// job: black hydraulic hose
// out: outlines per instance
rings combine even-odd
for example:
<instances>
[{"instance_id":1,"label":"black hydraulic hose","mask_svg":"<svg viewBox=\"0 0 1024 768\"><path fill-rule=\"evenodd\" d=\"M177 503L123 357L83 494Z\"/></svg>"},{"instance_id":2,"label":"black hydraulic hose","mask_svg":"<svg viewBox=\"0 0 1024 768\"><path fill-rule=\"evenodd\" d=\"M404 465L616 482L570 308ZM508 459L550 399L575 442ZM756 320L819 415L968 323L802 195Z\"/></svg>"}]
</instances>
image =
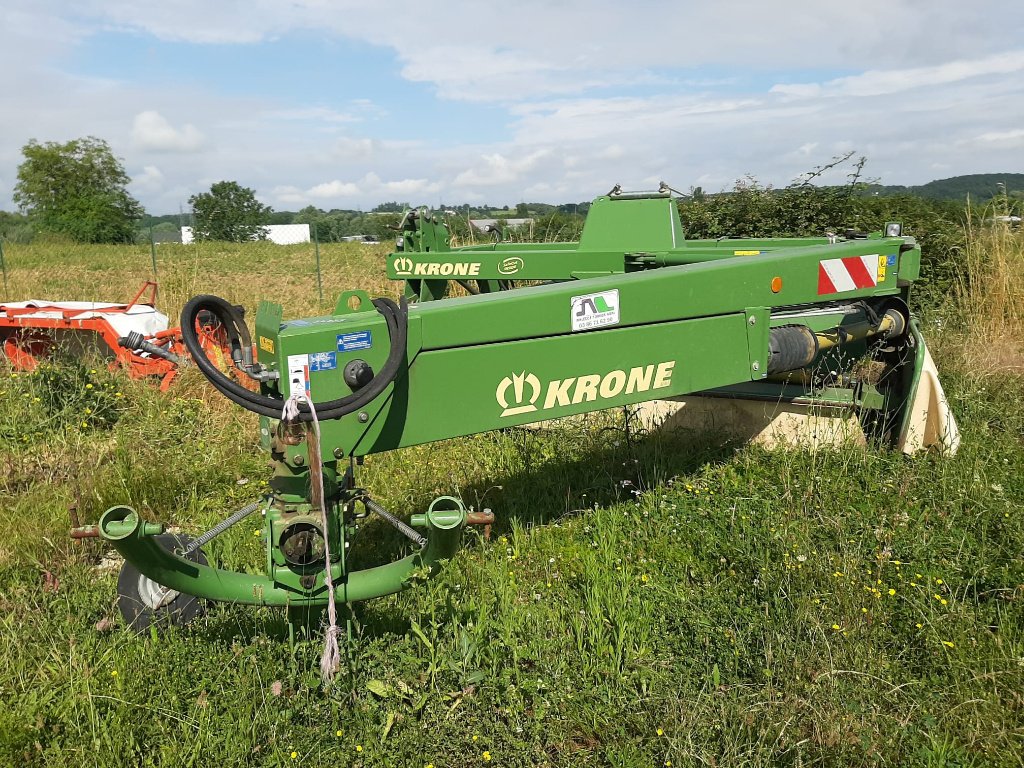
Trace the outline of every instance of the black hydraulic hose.
<instances>
[{"instance_id":1,"label":"black hydraulic hose","mask_svg":"<svg viewBox=\"0 0 1024 768\"><path fill-rule=\"evenodd\" d=\"M238 384L225 375L210 362L200 343L195 329L196 319L200 311L208 311L218 319L227 333L234 354L251 348L251 337L243 319L239 316L234 307L222 298L210 295L201 295L193 298L184 307L181 318L181 330L184 343L197 366L214 387L231 401L252 412L272 418L280 418L283 400L254 393ZM408 309L403 297L400 306L389 298L373 299L374 306L386 319L390 340L390 349L388 357L381 369L367 384L356 392L341 398L314 404L319 419L335 419L359 409L381 394L397 376L405 356L408 333ZM312 416L307 404L303 403L299 405L299 421L311 422Z\"/></svg>"}]
</instances>

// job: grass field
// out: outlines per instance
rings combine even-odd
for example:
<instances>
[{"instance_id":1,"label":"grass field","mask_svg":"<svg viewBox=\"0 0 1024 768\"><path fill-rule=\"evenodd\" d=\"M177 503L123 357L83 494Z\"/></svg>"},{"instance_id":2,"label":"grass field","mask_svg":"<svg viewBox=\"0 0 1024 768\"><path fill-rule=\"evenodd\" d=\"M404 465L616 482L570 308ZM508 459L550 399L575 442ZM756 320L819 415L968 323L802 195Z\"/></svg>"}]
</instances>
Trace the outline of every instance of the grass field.
<instances>
[{"instance_id":1,"label":"grass field","mask_svg":"<svg viewBox=\"0 0 1024 768\"><path fill-rule=\"evenodd\" d=\"M219 606L188 629L139 637L122 627L114 603L117 569L104 545L67 538L69 506L87 523L113 504L130 504L155 519L198 532L259 495L266 473L253 416L228 405L191 371L168 394L91 364L60 363L28 376L0 368L0 736L0 765L321 766L1018 766L1024 762L1024 383L1020 362L1022 244L1020 235L986 246L983 232L974 239L972 271L950 302L947 327L929 331L964 441L956 458L908 457L880 450L777 452L701 441L690 435L639 432L613 412L547 429L486 434L367 458L361 481L389 507L413 512L442 492L494 509L500 521L490 542L471 537L442 575L419 589L356 607L348 673L326 690L318 676L319 641L290 650L275 613ZM322 246L325 305L319 302L311 247L162 245L158 263L163 307L173 315L191 294L210 291L253 308L260 297L283 302L287 317L328 309L338 290L354 287L395 295L383 275L382 249L355 245ZM8 246L9 298L122 299L152 274L148 248ZM261 546L244 523L211 544L209 554L233 568L259 568ZM380 527L361 542L364 557L391 557L401 544Z\"/></svg>"}]
</instances>

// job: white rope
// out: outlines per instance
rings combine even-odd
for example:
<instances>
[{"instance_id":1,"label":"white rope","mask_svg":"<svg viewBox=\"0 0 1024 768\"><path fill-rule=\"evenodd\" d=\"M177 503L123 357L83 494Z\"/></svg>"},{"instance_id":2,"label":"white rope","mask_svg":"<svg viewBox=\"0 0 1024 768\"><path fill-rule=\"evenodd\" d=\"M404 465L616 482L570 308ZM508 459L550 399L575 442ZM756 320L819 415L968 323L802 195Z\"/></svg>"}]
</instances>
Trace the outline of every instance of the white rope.
<instances>
[{"instance_id":1,"label":"white rope","mask_svg":"<svg viewBox=\"0 0 1024 768\"><path fill-rule=\"evenodd\" d=\"M341 659L338 638L341 632L337 622L334 586L331 571L331 561L328 522L323 481L322 464L320 457L320 432L319 423L313 403L302 391L292 393L284 405L282 413L282 422L291 423L298 419L300 402L306 402L312 415L312 429L307 425L306 429L309 448L309 462L311 485L311 499L313 506L319 508L322 517L325 552L325 582L328 588L328 625L325 635L325 643L320 665L322 678L326 684L331 681L341 666Z\"/></svg>"}]
</instances>

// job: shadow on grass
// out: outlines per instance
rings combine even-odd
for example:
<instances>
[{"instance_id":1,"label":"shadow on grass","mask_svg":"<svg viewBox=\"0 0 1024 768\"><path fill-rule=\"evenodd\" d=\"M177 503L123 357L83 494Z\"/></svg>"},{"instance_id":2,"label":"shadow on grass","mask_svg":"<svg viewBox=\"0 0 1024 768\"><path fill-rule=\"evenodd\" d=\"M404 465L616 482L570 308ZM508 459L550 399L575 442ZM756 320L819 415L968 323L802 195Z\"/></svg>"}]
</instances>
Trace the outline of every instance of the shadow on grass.
<instances>
[{"instance_id":1,"label":"shadow on grass","mask_svg":"<svg viewBox=\"0 0 1024 768\"><path fill-rule=\"evenodd\" d=\"M491 534L493 538L516 528L527 529L584 514L598 506L609 506L632 499L634 495L662 484L675 476L690 474L706 464L724 461L734 454L734 446L715 435L695 435L679 431L639 430L626 419L602 417L597 420L566 420L539 428L515 428L488 435L474 444L474 449L496 457L506 471L486 473L461 488L461 495L467 506L493 508L497 519ZM283 610L212 606L206 619L191 627L196 637L215 644L248 643L262 636L288 641L288 620ZM411 543L387 524L374 519L362 524L349 555L352 568L358 570L399 559L410 553ZM385 599L353 604L351 615L345 606L339 605L339 622L345 635L347 618L352 617L352 631L357 637L369 638L408 633L411 621ZM295 640L312 640L315 647L322 642L323 611L292 616L305 623L304 633ZM466 547L480 546L467 537ZM439 466L438 475L450 476ZM457 443L449 449L462 450Z\"/></svg>"}]
</instances>

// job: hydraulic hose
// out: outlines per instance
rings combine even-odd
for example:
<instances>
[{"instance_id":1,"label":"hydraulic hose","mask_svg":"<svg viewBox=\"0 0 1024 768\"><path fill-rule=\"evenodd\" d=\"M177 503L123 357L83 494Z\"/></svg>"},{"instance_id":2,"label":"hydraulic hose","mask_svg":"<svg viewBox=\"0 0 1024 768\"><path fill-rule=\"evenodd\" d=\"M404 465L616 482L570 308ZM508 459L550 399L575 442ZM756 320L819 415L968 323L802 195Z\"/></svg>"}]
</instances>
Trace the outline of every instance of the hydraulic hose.
<instances>
[{"instance_id":1,"label":"hydraulic hose","mask_svg":"<svg viewBox=\"0 0 1024 768\"><path fill-rule=\"evenodd\" d=\"M190 300L182 310L181 329L184 344L198 367L214 387L231 401L254 413L272 418L280 418L283 400L255 393L233 381L210 362L201 345L195 328L198 315L205 310L218 319L226 332L235 358L252 347L251 336L245 323L231 304L222 298L211 295L199 295ZM405 356L408 334L408 309L403 297L400 306L389 298L373 299L374 306L384 317L387 324L390 341L389 355L381 369L364 387L347 396L314 404L319 419L336 419L360 409L382 393L397 376ZM307 403L299 405L299 421L312 422L312 415Z\"/></svg>"}]
</instances>

